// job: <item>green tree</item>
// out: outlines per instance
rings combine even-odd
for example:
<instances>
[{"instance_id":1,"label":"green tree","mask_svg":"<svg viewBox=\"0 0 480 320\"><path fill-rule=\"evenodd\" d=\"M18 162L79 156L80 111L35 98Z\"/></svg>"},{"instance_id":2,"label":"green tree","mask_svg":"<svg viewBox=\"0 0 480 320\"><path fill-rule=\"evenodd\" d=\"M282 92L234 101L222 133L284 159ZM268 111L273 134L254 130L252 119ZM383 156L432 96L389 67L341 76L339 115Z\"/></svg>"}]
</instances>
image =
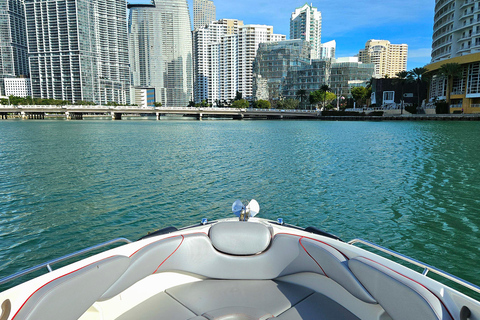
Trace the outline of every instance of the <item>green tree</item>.
<instances>
[{"instance_id":1,"label":"green tree","mask_svg":"<svg viewBox=\"0 0 480 320\"><path fill-rule=\"evenodd\" d=\"M307 91L304 89L299 89L299 91L298 89L296 93L298 100L299 98L300 104L300 105L304 107L304 102L307 96Z\"/></svg>"},{"instance_id":2,"label":"green tree","mask_svg":"<svg viewBox=\"0 0 480 320\"><path fill-rule=\"evenodd\" d=\"M260 99L261 100L256 101L256 107L260 109L270 109L271 107L271 103L269 101Z\"/></svg>"},{"instance_id":3,"label":"green tree","mask_svg":"<svg viewBox=\"0 0 480 320\"><path fill-rule=\"evenodd\" d=\"M327 92L330 92L331 91L330 87L326 84L323 84L320 88L321 93L322 91L323 97L323 106L325 109L325 104L327 97Z\"/></svg>"},{"instance_id":4,"label":"green tree","mask_svg":"<svg viewBox=\"0 0 480 320\"><path fill-rule=\"evenodd\" d=\"M278 101L277 106L278 108L283 109L298 109L300 102L300 100L288 98L290 99L280 100Z\"/></svg>"},{"instance_id":5,"label":"green tree","mask_svg":"<svg viewBox=\"0 0 480 320\"><path fill-rule=\"evenodd\" d=\"M322 92L319 90L315 90L317 91L310 92L309 99L311 105L318 105L318 103L322 101Z\"/></svg>"},{"instance_id":6,"label":"green tree","mask_svg":"<svg viewBox=\"0 0 480 320\"><path fill-rule=\"evenodd\" d=\"M358 102L357 103L357 104L361 104L366 100L367 94L367 90L365 87L361 86L359 87L354 87L351 89L351 93L353 97L354 101Z\"/></svg>"},{"instance_id":7,"label":"green tree","mask_svg":"<svg viewBox=\"0 0 480 320\"><path fill-rule=\"evenodd\" d=\"M242 93L238 91L237 90L236 95L234 100L236 101L241 100L243 99L242 94Z\"/></svg>"},{"instance_id":8,"label":"green tree","mask_svg":"<svg viewBox=\"0 0 480 320\"><path fill-rule=\"evenodd\" d=\"M157 107L162 107L162 103L160 102L154 102L154 106Z\"/></svg>"},{"instance_id":9,"label":"green tree","mask_svg":"<svg viewBox=\"0 0 480 320\"><path fill-rule=\"evenodd\" d=\"M232 104L231 107L233 108L244 109L249 107L249 102L247 100L243 99L239 100L235 100Z\"/></svg>"},{"instance_id":10,"label":"green tree","mask_svg":"<svg viewBox=\"0 0 480 320\"><path fill-rule=\"evenodd\" d=\"M420 87L422 82L427 82L427 78L425 75L428 70L423 67L419 67L421 68L415 68L410 71L409 70L409 75L414 82L415 80L417 92L417 110L419 109L421 105L420 96Z\"/></svg>"},{"instance_id":11,"label":"green tree","mask_svg":"<svg viewBox=\"0 0 480 320\"><path fill-rule=\"evenodd\" d=\"M446 63L441 66L439 70L439 73L447 78L447 88L446 101L450 106L450 97L453 85L453 80L462 76L462 68L460 64L456 63Z\"/></svg>"}]
</instances>

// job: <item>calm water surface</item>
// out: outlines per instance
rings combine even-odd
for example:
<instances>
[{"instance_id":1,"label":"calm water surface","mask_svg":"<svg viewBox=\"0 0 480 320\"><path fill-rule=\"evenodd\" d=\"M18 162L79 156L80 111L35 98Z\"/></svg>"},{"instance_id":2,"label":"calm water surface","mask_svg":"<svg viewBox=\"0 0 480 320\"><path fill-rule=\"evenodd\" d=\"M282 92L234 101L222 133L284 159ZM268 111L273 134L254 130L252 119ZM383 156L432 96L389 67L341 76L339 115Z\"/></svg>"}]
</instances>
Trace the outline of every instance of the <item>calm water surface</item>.
<instances>
[{"instance_id":1,"label":"calm water surface","mask_svg":"<svg viewBox=\"0 0 480 320\"><path fill-rule=\"evenodd\" d=\"M314 225L348 240L357 237L365 238L438 267L479 285L480 239L480 124L464 122L330 122L308 121L116 121L89 120L77 121L29 121L5 120L0 122L0 278L25 268L122 235L134 240L150 231L171 225L178 227L198 223L203 216L211 219L229 217L234 199L257 199L261 206L260 216L272 219L283 217L286 222L303 226Z\"/></svg>"}]
</instances>

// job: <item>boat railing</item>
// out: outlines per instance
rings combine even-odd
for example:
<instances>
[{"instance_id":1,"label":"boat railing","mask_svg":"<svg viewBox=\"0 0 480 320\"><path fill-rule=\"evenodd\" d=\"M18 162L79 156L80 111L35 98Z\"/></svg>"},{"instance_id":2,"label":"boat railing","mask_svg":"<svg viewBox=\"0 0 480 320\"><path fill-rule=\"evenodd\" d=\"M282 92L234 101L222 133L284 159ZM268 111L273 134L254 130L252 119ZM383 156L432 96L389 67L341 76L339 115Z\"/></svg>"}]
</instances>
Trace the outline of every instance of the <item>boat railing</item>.
<instances>
[{"instance_id":1,"label":"boat railing","mask_svg":"<svg viewBox=\"0 0 480 320\"><path fill-rule=\"evenodd\" d=\"M478 286L442 270L412 258L392 250L376 244L366 240L357 238L350 241L348 243L353 245L359 243L375 249L395 257L412 264L417 266L423 268L422 275L427 276L428 272L432 272L442 277L452 281L476 292L480 294L480 286Z\"/></svg>"},{"instance_id":2,"label":"boat railing","mask_svg":"<svg viewBox=\"0 0 480 320\"><path fill-rule=\"evenodd\" d=\"M16 273L6 277L0 279L0 285L39 270L45 268L50 272L54 271L51 266L55 264L95 250L117 243L131 243L132 241L126 238L117 238L86 248L49 261L27 269Z\"/></svg>"}]
</instances>

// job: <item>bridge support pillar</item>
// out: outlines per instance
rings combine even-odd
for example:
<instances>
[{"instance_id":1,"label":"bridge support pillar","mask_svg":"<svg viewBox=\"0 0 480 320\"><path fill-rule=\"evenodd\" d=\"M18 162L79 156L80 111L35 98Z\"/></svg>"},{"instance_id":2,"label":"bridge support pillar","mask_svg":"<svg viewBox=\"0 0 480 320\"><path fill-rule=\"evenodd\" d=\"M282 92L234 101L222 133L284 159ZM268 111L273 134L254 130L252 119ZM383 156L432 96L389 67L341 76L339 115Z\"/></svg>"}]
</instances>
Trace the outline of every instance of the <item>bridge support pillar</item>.
<instances>
[{"instance_id":1,"label":"bridge support pillar","mask_svg":"<svg viewBox=\"0 0 480 320\"><path fill-rule=\"evenodd\" d=\"M197 117L198 120L202 120L203 116L202 112L201 114L200 112L197 116Z\"/></svg>"},{"instance_id":2,"label":"bridge support pillar","mask_svg":"<svg viewBox=\"0 0 480 320\"><path fill-rule=\"evenodd\" d=\"M65 112L66 118L69 120L82 120L83 118L83 113L75 112Z\"/></svg>"},{"instance_id":3,"label":"bridge support pillar","mask_svg":"<svg viewBox=\"0 0 480 320\"><path fill-rule=\"evenodd\" d=\"M161 120L161 116L162 114L157 112L156 115L156 120Z\"/></svg>"},{"instance_id":4,"label":"bridge support pillar","mask_svg":"<svg viewBox=\"0 0 480 320\"><path fill-rule=\"evenodd\" d=\"M8 113L0 113L0 119L8 119Z\"/></svg>"},{"instance_id":5,"label":"bridge support pillar","mask_svg":"<svg viewBox=\"0 0 480 320\"><path fill-rule=\"evenodd\" d=\"M120 113L111 112L112 120L121 120L122 118L122 114Z\"/></svg>"},{"instance_id":6,"label":"bridge support pillar","mask_svg":"<svg viewBox=\"0 0 480 320\"><path fill-rule=\"evenodd\" d=\"M233 115L232 119L233 118L235 120L242 120L244 119L244 115L242 112L241 114Z\"/></svg>"}]
</instances>

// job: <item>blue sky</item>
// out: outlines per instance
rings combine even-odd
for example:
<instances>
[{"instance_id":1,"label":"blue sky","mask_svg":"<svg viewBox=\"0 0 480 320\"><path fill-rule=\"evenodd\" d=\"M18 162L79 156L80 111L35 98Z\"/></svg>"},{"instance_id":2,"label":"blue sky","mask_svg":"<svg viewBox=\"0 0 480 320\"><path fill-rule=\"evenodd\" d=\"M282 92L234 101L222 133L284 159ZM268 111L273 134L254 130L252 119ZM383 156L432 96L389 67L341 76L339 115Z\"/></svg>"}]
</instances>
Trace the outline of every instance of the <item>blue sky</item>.
<instances>
[{"instance_id":1,"label":"blue sky","mask_svg":"<svg viewBox=\"0 0 480 320\"><path fill-rule=\"evenodd\" d=\"M365 46L365 42L370 39L388 40L394 44L406 43L409 47L409 53L407 65L408 70L426 65L430 62L434 9L434 0L323 0L310 3L322 13L322 42L336 40L337 46L337 57L353 56ZM217 19L228 18L243 20L245 24L260 24L273 25L274 33L285 34L289 39L289 19L295 8L303 5L306 1L276 0L214 0L217 10ZM148 3L150 0L130 0L131 3ZM190 11L192 11L192 0L188 0Z\"/></svg>"}]
</instances>

